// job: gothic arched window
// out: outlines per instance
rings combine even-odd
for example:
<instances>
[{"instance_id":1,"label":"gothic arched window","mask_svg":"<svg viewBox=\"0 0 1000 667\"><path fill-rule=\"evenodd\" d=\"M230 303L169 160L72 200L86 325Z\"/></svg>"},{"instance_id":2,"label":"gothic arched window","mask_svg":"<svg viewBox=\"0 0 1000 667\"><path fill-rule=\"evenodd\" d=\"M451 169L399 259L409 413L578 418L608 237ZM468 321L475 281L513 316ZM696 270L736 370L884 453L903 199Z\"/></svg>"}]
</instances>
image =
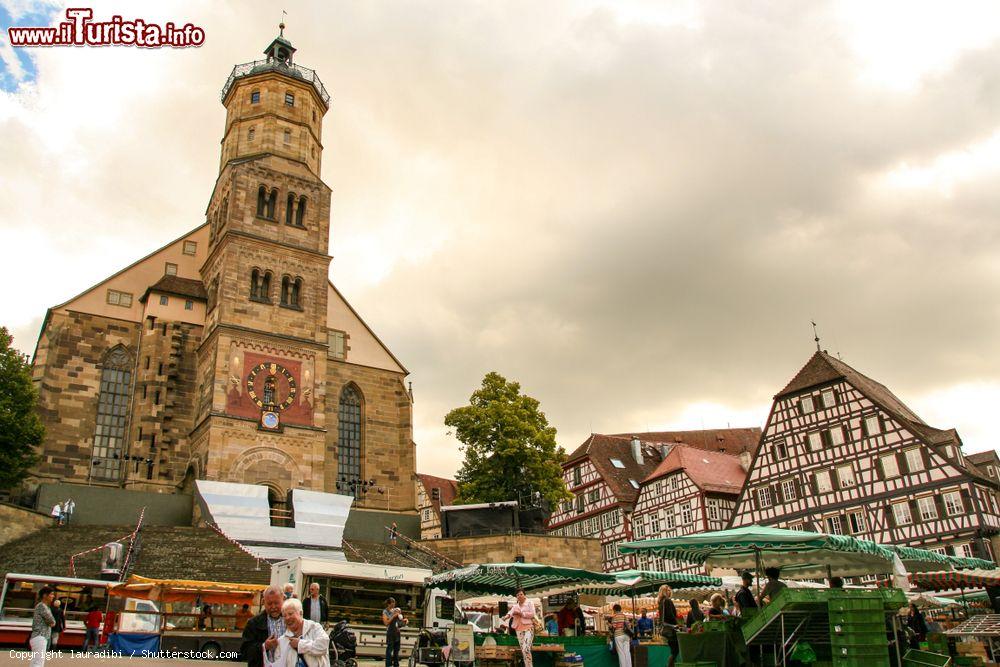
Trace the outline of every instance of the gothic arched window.
<instances>
[{"instance_id":1,"label":"gothic arched window","mask_svg":"<svg viewBox=\"0 0 1000 667\"><path fill-rule=\"evenodd\" d=\"M295 224L300 227L304 227L304 220L306 209L306 200L305 196L301 196L298 202L298 206L296 210Z\"/></svg>"},{"instance_id":2,"label":"gothic arched window","mask_svg":"<svg viewBox=\"0 0 1000 667\"><path fill-rule=\"evenodd\" d=\"M342 391L339 402L338 423L338 480L341 493L357 496L357 492L352 490L349 484L353 481L360 481L362 472L362 440L363 406L361 395L353 385L349 385Z\"/></svg>"},{"instance_id":3,"label":"gothic arched window","mask_svg":"<svg viewBox=\"0 0 1000 667\"><path fill-rule=\"evenodd\" d=\"M127 425L131 404L132 375L133 361L131 355L123 345L119 345L108 351L102 364L96 418L96 423L91 460L91 477L95 479L114 481L119 479L121 474Z\"/></svg>"},{"instance_id":4,"label":"gothic arched window","mask_svg":"<svg viewBox=\"0 0 1000 667\"><path fill-rule=\"evenodd\" d=\"M270 271L262 271L255 268L251 274L251 283L250 296L251 300L266 302L270 302L270 285L272 275Z\"/></svg>"},{"instance_id":5,"label":"gothic arched window","mask_svg":"<svg viewBox=\"0 0 1000 667\"><path fill-rule=\"evenodd\" d=\"M295 194L290 192L287 196L286 204L286 208L285 223L292 226L294 218Z\"/></svg>"}]
</instances>

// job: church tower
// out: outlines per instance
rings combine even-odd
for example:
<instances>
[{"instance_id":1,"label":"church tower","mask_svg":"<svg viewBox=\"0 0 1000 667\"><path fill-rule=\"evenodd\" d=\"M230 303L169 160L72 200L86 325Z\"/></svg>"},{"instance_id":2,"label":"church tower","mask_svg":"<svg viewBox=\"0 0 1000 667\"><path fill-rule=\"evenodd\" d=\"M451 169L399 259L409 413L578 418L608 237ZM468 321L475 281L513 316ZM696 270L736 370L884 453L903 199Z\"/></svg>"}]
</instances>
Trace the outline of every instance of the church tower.
<instances>
[{"instance_id":1,"label":"church tower","mask_svg":"<svg viewBox=\"0 0 1000 667\"><path fill-rule=\"evenodd\" d=\"M264 51L265 59L236 66L223 87L221 100L227 111L221 150L220 172L208 206L209 242L207 257L199 270L208 295L205 327L198 360L199 388L198 412L191 440L195 477L267 485L277 506L292 488L323 490L329 486L325 383L328 354L327 305L328 296L330 189L320 178L323 118L329 108L330 96L314 71L292 62L295 50L282 31Z\"/></svg>"}]
</instances>

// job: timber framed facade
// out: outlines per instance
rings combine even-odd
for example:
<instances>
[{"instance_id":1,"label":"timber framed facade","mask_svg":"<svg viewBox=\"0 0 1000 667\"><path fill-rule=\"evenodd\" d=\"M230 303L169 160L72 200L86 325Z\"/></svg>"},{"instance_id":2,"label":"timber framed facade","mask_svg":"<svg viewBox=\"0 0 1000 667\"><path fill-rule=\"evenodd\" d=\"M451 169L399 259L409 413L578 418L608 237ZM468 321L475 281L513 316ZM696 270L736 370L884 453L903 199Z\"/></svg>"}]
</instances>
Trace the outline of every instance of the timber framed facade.
<instances>
[{"instance_id":1,"label":"timber framed facade","mask_svg":"<svg viewBox=\"0 0 1000 667\"><path fill-rule=\"evenodd\" d=\"M673 447L684 445L694 450L742 455L748 460L761 435L758 428L736 428L693 431L654 432L609 435L593 434L567 457L563 465L563 478L575 498L562 504L552 512L548 525L549 531L558 535L596 538L602 543L603 569L608 572L636 568L639 562L634 555L625 556L618 553L618 544L635 539L636 505L645 481L668 456Z\"/></svg>"},{"instance_id":2,"label":"timber framed facade","mask_svg":"<svg viewBox=\"0 0 1000 667\"><path fill-rule=\"evenodd\" d=\"M730 527L758 524L838 534L848 534L882 543L919 547L953 555L994 559L1000 539L1000 509L997 498L1000 484L963 455L961 439L955 429L939 430L926 424L887 388L825 352L817 351L789 384L776 395Z\"/></svg>"}]
</instances>

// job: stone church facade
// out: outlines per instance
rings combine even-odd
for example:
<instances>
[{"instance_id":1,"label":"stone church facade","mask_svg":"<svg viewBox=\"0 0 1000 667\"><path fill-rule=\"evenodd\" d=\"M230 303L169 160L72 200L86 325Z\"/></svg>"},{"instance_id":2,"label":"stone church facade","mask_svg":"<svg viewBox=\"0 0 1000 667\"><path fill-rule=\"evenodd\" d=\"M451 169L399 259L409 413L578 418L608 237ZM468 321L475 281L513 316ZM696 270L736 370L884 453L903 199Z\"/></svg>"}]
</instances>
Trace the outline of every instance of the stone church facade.
<instances>
[{"instance_id":1,"label":"stone church facade","mask_svg":"<svg viewBox=\"0 0 1000 667\"><path fill-rule=\"evenodd\" d=\"M331 100L315 72L293 63L294 48L282 35L265 49L266 59L235 67L221 98L226 111L220 167L202 225L66 302L48 309L34 356L34 380L47 433L33 479L122 487L169 493L189 490L196 478L266 485L278 505L293 487L354 495L357 507L401 511L414 511L415 449L412 439L412 400L404 381L408 372L329 281L330 189L320 178L323 121Z\"/></svg>"}]
</instances>

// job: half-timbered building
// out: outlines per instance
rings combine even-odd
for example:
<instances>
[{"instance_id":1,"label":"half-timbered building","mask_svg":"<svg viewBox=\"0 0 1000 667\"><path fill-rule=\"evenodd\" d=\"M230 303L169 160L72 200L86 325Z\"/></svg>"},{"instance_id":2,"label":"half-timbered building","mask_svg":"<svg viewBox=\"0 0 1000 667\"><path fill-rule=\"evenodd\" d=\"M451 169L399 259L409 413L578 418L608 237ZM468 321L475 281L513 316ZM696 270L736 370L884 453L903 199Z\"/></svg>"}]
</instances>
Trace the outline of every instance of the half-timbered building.
<instances>
[{"instance_id":1,"label":"half-timbered building","mask_svg":"<svg viewBox=\"0 0 1000 667\"><path fill-rule=\"evenodd\" d=\"M730 453L737 456L743 455L747 461L759 441L760 431L757 427L692 431L656 432L611 435L593 434L568 456L563 466L564 479L574 498L555 509L548 523L550 531L560 535L591 537L602 541L604 571L615 571L637 567L635 556L618 554L618 544L634 539L632 515L643 481L657 469L674 445L683 444L705 451Z\"/></svg>"},{"instance_id":2,"label":"half-timbered building","mask_svg":"<svg viewBox=\"0 0 1000 667\"><path fill-rule=\"evenodd\" d=\"M927 425L886 387L825 352L817 351L797 374L776 396L731 523L732 527L757 524L853 535L883 543L922 547L950 554L993 559L997 549L1000 520L996 495L1000 485L963 456L961 438L954 429L942 430Z\"/></svg>"},{"instance_id":3,"label":"half-timbered building","mask_svg":"<svg viewBox=\"0 0 1000 667\"><path fill-rule=\"evenodd\" d=\"M740 457L720 452L707 451L685 445L666 445L670 450L661 463L642 483L633 514L634 539L656 539L724 529L729 523L746 475ZM638 567L645 569L701 573L704 567L653 556L638 555Z\"/></svg>"},{"instance_id":4,"label":"half-timbered building","mask_svg":"<svg viewBox=\"0 0 1000 667\"><path fill-rule=\"evenodd\" d=\"M418 473L416 483L417 508L420 518L421 539L437 539L442 537L441 505L447 506L452 505L457 493L457 482L451 479Z\"/></svg>"}]
</instances>

